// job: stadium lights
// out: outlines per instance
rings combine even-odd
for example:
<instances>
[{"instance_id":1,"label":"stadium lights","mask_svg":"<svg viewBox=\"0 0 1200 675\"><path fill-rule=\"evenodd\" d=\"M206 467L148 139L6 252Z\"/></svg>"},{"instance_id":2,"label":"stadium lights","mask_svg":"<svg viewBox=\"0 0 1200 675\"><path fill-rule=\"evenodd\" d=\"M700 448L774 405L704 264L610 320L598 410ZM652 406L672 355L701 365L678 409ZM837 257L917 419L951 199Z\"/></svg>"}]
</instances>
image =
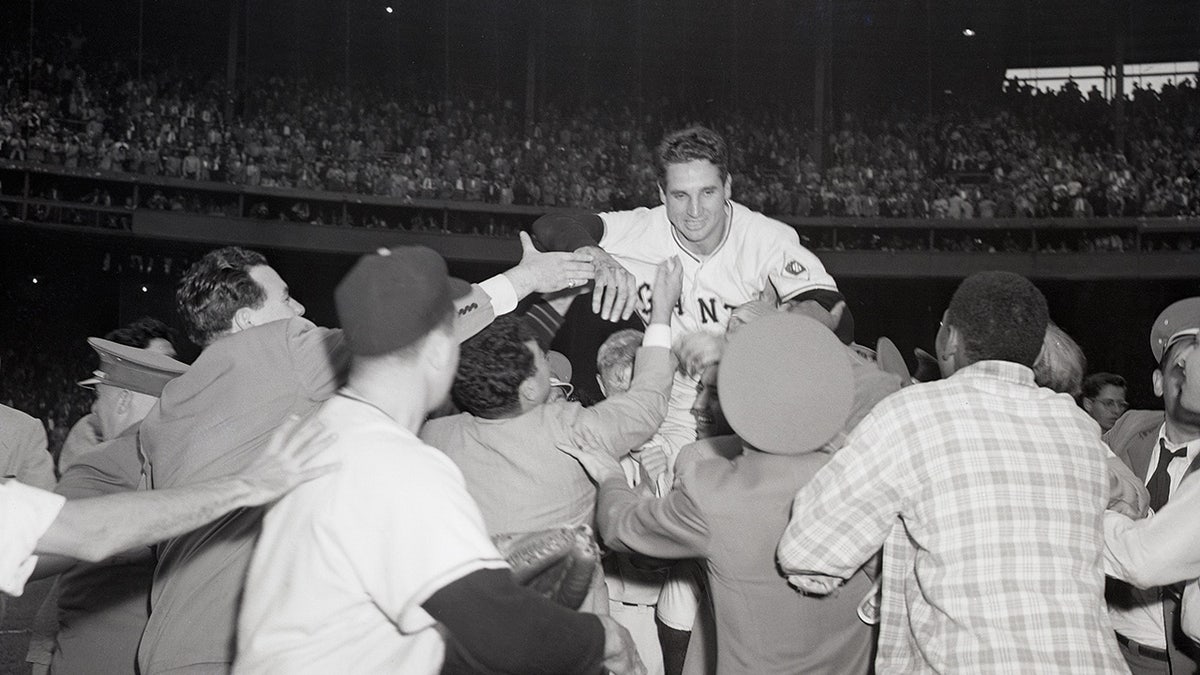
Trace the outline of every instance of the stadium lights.
<instances>
[{"instance_id":1,"label":"stadium lights","mask_svg":"<svg viewBox=\"0 0 1200 675\"><path fill-rule=\"evenodd\" d=\"M973 37L977 34L973 29L969 28L964 28L961 35L968 37Z\"/></svg>"},{"instance_id":2,"label":"stadium lights","mask_svg":"<svg viewBox=\"0 0 1200 675\"><path fill-rule=\"evenodd\" d=\"M392 14L394 12L393 7L389 6L388 5L385 9L385 10L388 14Z\"/></svg>"}]
</instances>

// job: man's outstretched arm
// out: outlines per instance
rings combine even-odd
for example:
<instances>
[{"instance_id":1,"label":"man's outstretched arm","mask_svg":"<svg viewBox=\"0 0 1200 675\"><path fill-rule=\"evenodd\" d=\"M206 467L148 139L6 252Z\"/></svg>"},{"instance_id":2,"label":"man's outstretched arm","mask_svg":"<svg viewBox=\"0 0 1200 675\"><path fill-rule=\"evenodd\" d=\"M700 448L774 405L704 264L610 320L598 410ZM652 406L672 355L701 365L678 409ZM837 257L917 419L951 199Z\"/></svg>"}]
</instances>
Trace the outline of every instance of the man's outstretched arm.
<instances>
[{"instance_id":1,"label":"man's outstretched arm","mask_svg":"<svg viewBox=\"0 0 1200 675\"><path fill-rule=\"evenodd\" d=\"M595 283L593 295L593 312L610 321L627 320L637 307L637 283L633 275L599 245L604 236L605 224L599 215L582 213L553 213L544 215L534 222L531 228L536 242L544 249L550 251L569 251L591 255L595 273Z\"/></svg>"},{"instance_id":2,"label":"man's outstretched arm","mask_svg":"<svg viewBox=\"0 0 1200 675\"><path fill-rule=\"evenodd\" d=\"M313 462L333 438L323 434L323 428L315 424L300 425L299 418L292 418L282 425L267 448L252 465L239 474L178 488L124 493L67 501L36 545L34 553L63 555L95 563L123 551L181 535L209 522L237 508L257 506L271 502L303 483L330 472L336 465Z\"/></svg>"}]
</instances>

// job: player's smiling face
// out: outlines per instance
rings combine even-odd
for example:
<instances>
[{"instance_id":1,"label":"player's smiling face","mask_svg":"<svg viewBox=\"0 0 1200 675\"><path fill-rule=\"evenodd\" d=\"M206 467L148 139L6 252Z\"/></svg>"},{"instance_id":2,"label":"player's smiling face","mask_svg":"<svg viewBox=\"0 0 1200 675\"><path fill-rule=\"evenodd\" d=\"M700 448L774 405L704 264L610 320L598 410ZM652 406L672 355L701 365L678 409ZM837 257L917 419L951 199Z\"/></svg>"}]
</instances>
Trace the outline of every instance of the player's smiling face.
<instances>
[{"instance_id":1,"label":"player's smiling face","mask_svg":"<svg viewBox=\"0 0 1200 675\"><path fill-rule=\"evenodd\" d=\"M730 179L727 174L723 179L717 166L706 160L693 160L688 162L669 164L666 168L664 185L660 185L660 195L666 207L668 217L685 248L700 255L711 254L724 238L726 223L726 203L730 196Z\"/></svg>"}]
</instances>

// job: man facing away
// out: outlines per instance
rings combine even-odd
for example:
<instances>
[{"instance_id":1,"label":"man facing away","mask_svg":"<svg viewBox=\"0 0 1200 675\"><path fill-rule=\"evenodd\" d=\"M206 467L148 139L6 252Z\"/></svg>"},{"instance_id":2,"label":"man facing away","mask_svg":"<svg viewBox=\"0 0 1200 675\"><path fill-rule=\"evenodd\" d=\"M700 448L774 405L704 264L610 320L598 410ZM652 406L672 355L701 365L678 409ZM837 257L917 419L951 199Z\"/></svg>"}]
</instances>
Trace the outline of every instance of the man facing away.
<instances>
[{"instance_id":1,"label":"man facing away","mask_svg":"<svg viewBox=\"0 0 1200 675\"><path fill-rule=\"evenodd\" d=\"M348 383L318 409L311 422L322 423L339 435L327 454L341 469L291 499L280 500L266 516L250 569L239 623L237 673L374 673L503 672L556 675L643 672L626 632L610 619L575 613L515 584L507 565L485 532L482 517L453 461L415 435L428 414L444 403L459 359L452 300L469 291L466 283L448 278L443 260L429 248L399 247L363 257L339 284L334 298L352 358ZM446 664L448 640L455 644L451 662Z\"/></svg>"},{"instance_id":2,"label":"man facing away","mask_svg":"<svg viewBox=\"0 0 1200 675\"><path fill-rule=\"evenodd\" d=\"M795 585L807 592L830 592L884 545L877 669L881 672L998 672L1113 673L1125 671L1103 603L1102 522L1108 488L1104 446L1095 433L1095 425L1069 396L1036 387L1031 368L1042 346L1048 320L1045 298L1027 279L1007 272L985 272L968 277L955 291L935 341L943 380L904 389L879 403L853 431L832 460L796 495L790 521L779 544L778 561Z\"/></svg>"}]
</instances>

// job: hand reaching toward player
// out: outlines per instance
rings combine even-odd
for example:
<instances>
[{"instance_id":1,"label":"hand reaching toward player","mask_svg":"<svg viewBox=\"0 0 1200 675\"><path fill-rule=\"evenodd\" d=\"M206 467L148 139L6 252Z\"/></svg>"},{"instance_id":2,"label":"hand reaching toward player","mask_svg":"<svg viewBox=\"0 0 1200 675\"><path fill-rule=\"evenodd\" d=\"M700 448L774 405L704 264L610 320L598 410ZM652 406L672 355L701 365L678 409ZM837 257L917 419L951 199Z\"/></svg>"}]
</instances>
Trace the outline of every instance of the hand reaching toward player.
<instances>
[{"instance_id":1,"label":"hand reaching toward player","mask_svg":"<svg viewBox=\"0 0 1200 675\"><path fill-rule=\"evenodd\" d=\"M557 445L558 449L577 460L592 480L599 484L612 477L619 477L624 479L624 472L617 460L600 441L595 432L584 426L575 433L571 443L562 443Z\"/></svg>"},{"instance_id":2,"label":"hand reaching toward player","mask_svg":"<svg viewBox=\"0 0 1200 675\"><path fill-rule=\"evenodd\" d=\"M554 293L561 290L582 287L596 276L593 256L583 252L542 252L537 249L526 232L520 231L519 236L522 248L522 259L517 266L507 271L505 275L513 285L519 298L523 298L533 293Z\"/></svg>"},{"instance_id":3,"label":"hand reaching toward player","mask_svg":"<svg viewBox=\"0 0 1200 675\"><path fill-rule=\"evenodd\" d=\"M1109 489L1107 509L1115 511L1135 520L1145 517L1149 509L1149 495L1145 486L1120 458L1110 454L1107 460L1107 471L1109 479Z\"/></svg>"},{"instance_id":4,"label":"hand reaching toward player","mask_svg":"<svg viewBox=\"0 0 1200 675\"><path fill-rule=\"evenodd\" d=\"M673 256L660 263L657 268L651 295L651 323L670 324L671 316L674 311L682 293L682 264L678 258Z\"/></svg>"},{"instance_id":5,"label":"hand reaching toward player","mask_svg":"<svg viewBox=\"0 0 1200 675\"><path fill-rule=\"evenodd\" d=\"M844 581L840 578L817 574L798 574L787 576L789 584L806 595L825 596L835 593L841 586Z\"/></svg>"},{"instance_id":6,"label":"hand reaching toward player","mask_svg":"<svg viewBox=\"0 0 1200 675\"><path fill-rule=\"evenodd\" d=\"M577 249L576 254L585 254L591 257L594 270L595 285L593 291L592 310L603 319L614 322L628 319L637 307L638 299L636 278L613 257L598 246L587 246Z\"/></svg>"}]
</instances>

